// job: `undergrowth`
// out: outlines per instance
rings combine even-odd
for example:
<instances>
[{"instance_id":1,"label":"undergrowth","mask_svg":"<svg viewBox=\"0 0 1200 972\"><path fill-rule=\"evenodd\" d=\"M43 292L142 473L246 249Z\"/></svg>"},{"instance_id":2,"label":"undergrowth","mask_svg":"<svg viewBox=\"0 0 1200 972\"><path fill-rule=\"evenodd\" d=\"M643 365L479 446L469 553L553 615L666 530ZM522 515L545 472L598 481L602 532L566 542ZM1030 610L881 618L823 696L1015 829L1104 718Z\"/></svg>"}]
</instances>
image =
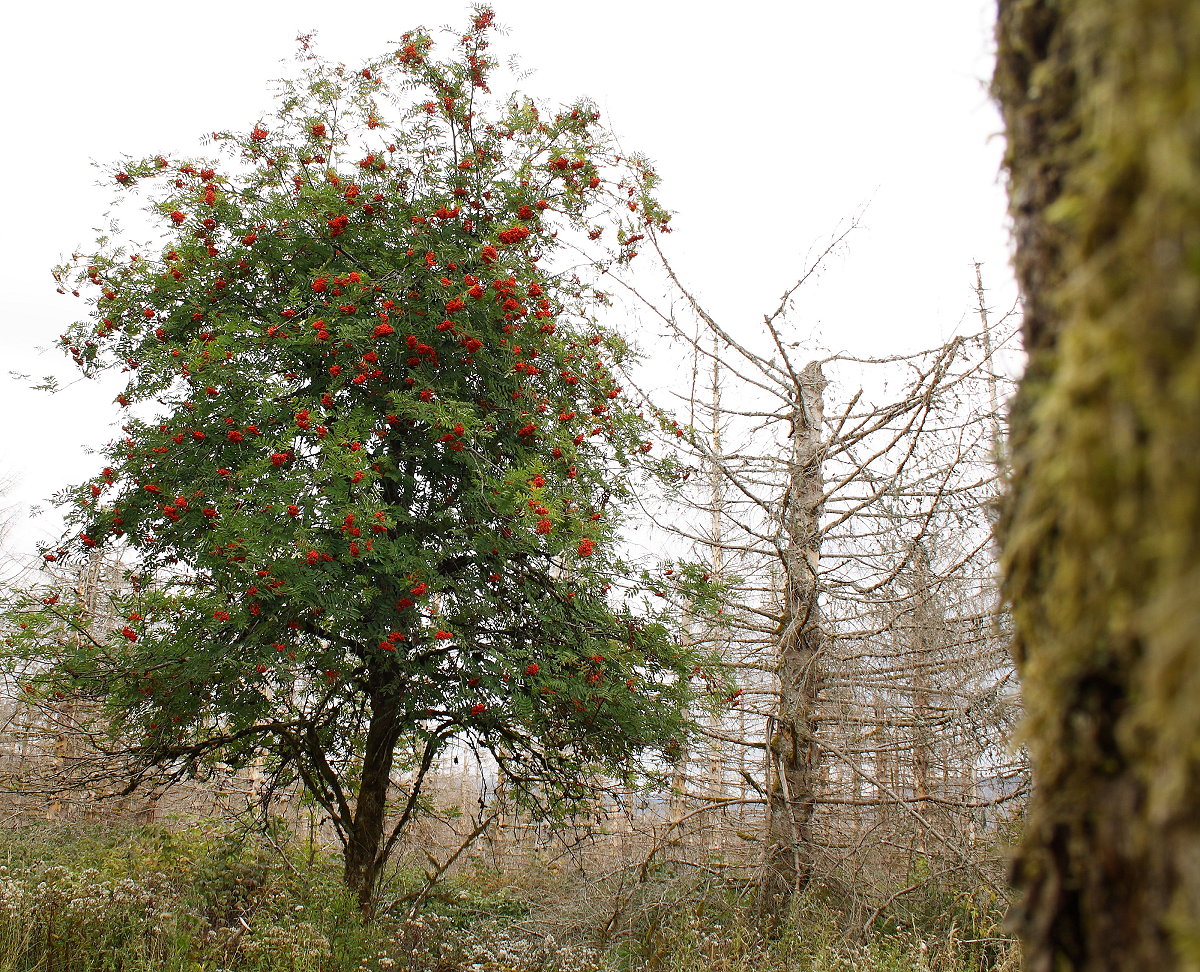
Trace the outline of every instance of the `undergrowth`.
<instances>
[{"instance_id":1,"label":"undergrowth","mask_svg":"<svg viewBox=\"0 0 1200 972\"><path fill-rule=\"evenodd\" d=\"M1006 941L960 926L935 931L891 920L861 936L847 935L843 914L815 895L800 903L796 920L770 941L757 933L746 896L733 887L669 884L639 889L640 899L578 875L538 866L512 874L472 865L451 876L412 908L425 876L415 869L397 871L381 892L381 913L367 924L342 886L339 859L327 851L207 824L183 828L43 825L0 831L0 972L549 972L721 972L754 967L759 972L1016 972L1016 957Z\"/></svg>"}]
</instances>

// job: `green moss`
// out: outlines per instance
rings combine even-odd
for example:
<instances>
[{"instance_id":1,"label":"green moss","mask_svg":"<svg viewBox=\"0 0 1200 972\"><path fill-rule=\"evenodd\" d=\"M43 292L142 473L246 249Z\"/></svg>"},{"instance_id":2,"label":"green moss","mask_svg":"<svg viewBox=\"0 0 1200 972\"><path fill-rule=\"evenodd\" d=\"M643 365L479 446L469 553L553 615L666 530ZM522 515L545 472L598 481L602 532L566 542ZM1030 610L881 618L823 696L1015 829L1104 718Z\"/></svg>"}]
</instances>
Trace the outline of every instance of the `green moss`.
<instances>
[{"instance_id":1,"label":"green moss","mask_svg":"<svg viewBox=\"0 0 1200 972\"><path fill-rule=\"evenodd\" d=\"M1025 895L1018 916L1030 969L1159 967L1198 968L1195 945L1200 927L1200 814L1200 474L1200 6L1187 0L1133 0L1100 4L1082 0L1014 0L1000 5L999 54L994 90L1005 114L1018 276L1027 299L1029 370L1013 410L1013 479L1001 527L1006 586L1018 629L1016 652L1028 708L1025 736L1034 759L1038 790L1016 875Z\"/></svg>"}]
</instances>

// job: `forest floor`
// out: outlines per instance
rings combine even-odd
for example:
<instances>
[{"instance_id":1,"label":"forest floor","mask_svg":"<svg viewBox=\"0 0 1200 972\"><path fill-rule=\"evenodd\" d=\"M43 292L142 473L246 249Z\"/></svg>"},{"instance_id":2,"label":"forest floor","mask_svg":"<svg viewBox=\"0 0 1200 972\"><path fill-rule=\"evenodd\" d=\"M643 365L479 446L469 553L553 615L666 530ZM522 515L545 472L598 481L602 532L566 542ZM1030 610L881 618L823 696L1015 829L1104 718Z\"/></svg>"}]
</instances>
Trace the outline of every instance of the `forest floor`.
<instances>
[{"instance_id":1,"label":"forest floor","mask_svg":"<svg viewBox=\"0 0 1200 972\"><path fill-rule=\"evenodd\" d=\"M730 972L750 968L758 972L1017 972L1020 962L1013 944L968 915L922 925L918 915L881 925L868 936L847 934L844 916L828 901L804 900L790 925L768 940L758 933L742 891L712 877L685 881L665 872L622 899L599 878L567 868L532 867L506 872L476 864L465 866L429 891L419 868L397 869L382 890L379 915L366 923L341 886L338 856L279 834L269 838L215 824L198 823L185 827L43 824L0 830L0 972L551 972Z\"/></svg>"}]
</instances>

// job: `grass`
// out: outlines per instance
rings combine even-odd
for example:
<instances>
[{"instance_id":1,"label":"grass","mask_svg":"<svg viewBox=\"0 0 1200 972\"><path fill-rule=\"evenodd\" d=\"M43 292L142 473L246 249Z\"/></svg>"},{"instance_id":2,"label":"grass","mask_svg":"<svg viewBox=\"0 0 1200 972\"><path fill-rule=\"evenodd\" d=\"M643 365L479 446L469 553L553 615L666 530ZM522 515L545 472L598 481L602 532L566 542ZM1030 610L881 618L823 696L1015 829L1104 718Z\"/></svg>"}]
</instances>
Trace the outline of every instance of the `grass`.
<instances>
[{"instance_id":1,"label":"grass","mask_svg":"<svg viewBox=\"0 0 1200 972\"><path fill-rule=\"evenodd\" d=\"M602 915L611 913L611 889L581 882L576 874L550 880L542 867L523 875L476 869L456 874L412 916L405 907L393 907L366 925L340 883L340 863L334 855L207 824L184 828L45 825L0 831L0 972L541 972L723 972L752 967L761 972L1016 972L1012 948L954 929L922 934L919 925L891 923L868 941L849 941L838 909L814 896L800 905L799 919L774 941L762 940L735 889L663 884L634 901L604 935ZM421 885L422 874L400 872L384 891L383 901L397 902Z\"/></svg>"}]
</instances>

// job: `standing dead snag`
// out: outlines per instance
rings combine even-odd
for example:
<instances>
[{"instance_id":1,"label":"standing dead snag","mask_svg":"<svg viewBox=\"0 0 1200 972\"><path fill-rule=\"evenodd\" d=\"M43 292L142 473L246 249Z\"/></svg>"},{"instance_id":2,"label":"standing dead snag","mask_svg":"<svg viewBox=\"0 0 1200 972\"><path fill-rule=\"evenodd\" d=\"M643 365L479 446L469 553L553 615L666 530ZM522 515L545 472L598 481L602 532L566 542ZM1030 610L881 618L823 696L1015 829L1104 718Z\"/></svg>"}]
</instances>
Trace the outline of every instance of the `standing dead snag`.
<instances>
[{"instance_id":1,"label":"standing dead snag","mask_svg":"<svg viewBox=\"0 0 1200 972\"><path fill-rule=\"evenodd\" d=\"M783 609L778 647L778 705L771 720L768 742L768 787L766 869L760 891L760 911L768 928L776 926L785 916L792 895L804 889L812 873L811 830L820 753L817 744L817 709L823 636L821 627L819 566L824 483L822 464L824 449L823 392L826 384L819 362L811 362L802 373L791 418L791 456L781 514L780 559L783 565Z\"/></svg>"},{"instance_id":2,"label":"standing dead snag","mask_svg":"<svg viewBox=\"0 0 1200 972\"><path fill-rule=\"evenodd\" d=\"M694 469L702 469L683 515L668 524L672 535L694 543L720 569L730 594L720 629L703 636L739 674L728 712L702 731L702 747L747 789L741 796L757 827L738 826L737 839L754 843L761 867L756 901L764 932L778 931L799 890L809 886L834 895L847 886L880 917L901 896L935 887L951 895L977 887L1004 896L992 835L975 826L984 814L998 815L1025 792L1023 764L1005 753L1003 741L1012 706L1007 640L993 634L993 564L987 512L994 493L995 431L992 358L1007 343L1003 333L957 338L935 350L884 359L833 357L802 367L793 361L801 344L787 315L792 297L845 236L836 237L755 331L741 338L706 311L662 259L670 286L694 314L694 330L620 279L636 299L662 322L696 363L679 397L690 404L690 431L676 434ZM686 780L690 815L725 812L724 792L706 782L711 773ZM835 397L823 394L829 365L855 383ZM711 402L697 394L702 368L715 374ZM928 874L897 895L890 876L914 874Z\"/></svg>"},{"instance_id":3,"label":"standing dead snag","mask_svg":"<svg viewBox=\"0 0 1200 972\"><path fill-rule=\"evenodd\" d=\"M1022 897L1015 915L1029 972L1200 969L1200 640L1200 490L1200 125L1200 6L1187 0L1130 0L1101 4L1075 0L1000 0L995 91L1005 118L1017 271L1026 302L1025 337L1031 360L1012 413L1012 478L1001 527L1006 589L1016 627L1015 657L1024 682L1027 740L1037 788L1014 876Z\"/></svg>"}]
</instances>

